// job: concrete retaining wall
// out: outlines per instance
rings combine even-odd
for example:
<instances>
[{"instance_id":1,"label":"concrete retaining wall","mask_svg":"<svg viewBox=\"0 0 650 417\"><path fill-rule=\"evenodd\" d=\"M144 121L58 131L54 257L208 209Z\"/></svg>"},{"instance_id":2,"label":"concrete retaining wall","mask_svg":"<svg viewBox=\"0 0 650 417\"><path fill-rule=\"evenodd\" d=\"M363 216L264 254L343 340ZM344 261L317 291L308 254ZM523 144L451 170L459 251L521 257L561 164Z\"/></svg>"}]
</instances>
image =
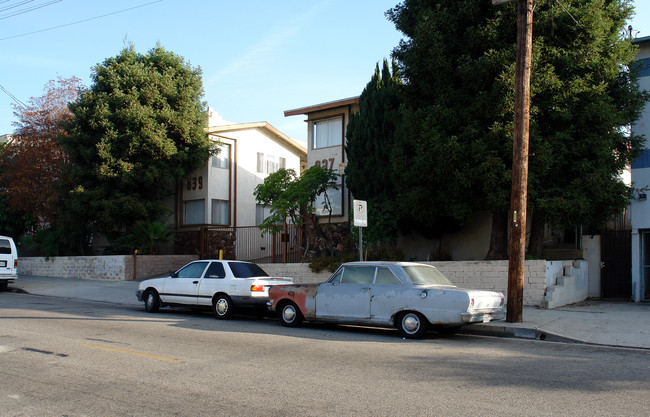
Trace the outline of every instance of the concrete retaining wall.
<instances>
[{"instance_id":1,"label":"concrete retaining wall","mask_svg":"<svg viewBox=\"0 0 650 417\"><path fill-rule=\"evenodd\" d=\"M88 257L60 257L44 258L24 257L19 259L19 274L28 275L101 280L132 280L134 275L134 256L90 256ZM448 262L422 262L434 265L456 285L465 288L492 290L507 292L508 261L450 261ZM547 262L543 260L533 260L525 262L524 305L535 306L544 306L544 296L547 285ZM153 256L139 255L136 260L137 264L137 279L159 276L168 273L197 258L193 255L175 255ZM315 274L309 268L308 264L262 264L261 267L271 275L291 277L296 283L322 282L332 275L327 271Z\"/></svg>"},{"instance_id":2,"label":"concrete retaining wall","mask_svg":"<svg viewBox=\"0 0 650 417\"><path fill-rule=\"evenodd\" d=\"M130 255L117 255L115 256L89 256L55 257L46 258L40 257L19 257L18 273L24 275L45 276L82 279L118 281L134 279L134 257ZM185 264L199 257L192 255L175 255L161 256L139 255L135 261L137 268L135 272L138 279L166 274L167 272L176 270Z\"/></svg>"}]
</instances>

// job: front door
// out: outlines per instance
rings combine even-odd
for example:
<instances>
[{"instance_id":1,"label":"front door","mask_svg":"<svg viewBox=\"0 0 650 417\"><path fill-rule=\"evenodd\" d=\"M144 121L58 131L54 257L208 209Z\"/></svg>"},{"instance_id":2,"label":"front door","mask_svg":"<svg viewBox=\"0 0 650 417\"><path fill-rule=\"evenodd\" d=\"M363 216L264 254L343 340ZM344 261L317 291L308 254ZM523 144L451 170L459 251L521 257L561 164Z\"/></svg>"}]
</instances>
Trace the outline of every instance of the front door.
<instances>
[{"instance_id":1,"label":"front door","mask_svg":"<svg viewBox=\"0 0 650 417\"><path fill-rule=\"evenodd\" d=\"M362 266L346 266L343 269L339 282L329 282L320 285L316 296L316 317L323 318L337 319L343 321L366 320L370 318L370 311L371 291L373 284L375 271L376 267Z\"/></svg>"},{"instance_id":2,"label":"front door","mask_svg":"<svg viewBox=\"0 0 650 417\"><path fill-rule=\"evenodd\" d=\"M641 301L650 301L650 231L641 231L641 243L642 247L641 260L642 264L641 273Z\"/></svg>"},{"instance_id":3,"label":"front door","mask_svg":"<svg viewBox=\"0 0 650 417\"><path fill-rule=\"evenodd\" d=\"M200 280L206 267L209 262L194 262L189 264L180 270L172 277L166 280L163 291L160 295L163 302L169 303L191 305L196 305L198 302L198 292Z\"/></svg>"},{"instance_id":4,"label":"front door","mask_svg":"<svg viewBox=\"0 0 650 417\"><path fill-rule=\"evenodd\" d=\"M628 300L632 297L631 256L631 230L621 230L619 231L606 231L601 234L601 294L602 298Z\"/></svg>"}]
</instances>

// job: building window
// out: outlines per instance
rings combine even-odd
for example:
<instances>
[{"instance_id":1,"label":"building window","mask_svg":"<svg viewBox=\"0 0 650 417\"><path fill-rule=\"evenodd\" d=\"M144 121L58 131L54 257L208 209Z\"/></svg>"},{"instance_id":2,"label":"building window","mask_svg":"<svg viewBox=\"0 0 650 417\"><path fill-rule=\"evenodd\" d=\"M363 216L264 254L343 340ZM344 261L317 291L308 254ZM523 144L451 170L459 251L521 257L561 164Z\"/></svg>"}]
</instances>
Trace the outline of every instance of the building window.
<instances>
[{"instance_id":1,"label":"building window","mask_svg":"<svg viewBox=\"0 0 650 417\"><path fill-rule=\"evenodd\" d=\"M340 184L337 190L333 188L329 188L327 192L327 196L331 205L332 211L332 216L339 216L343 215L343 188ZM319 194L314 202L314 206L316 215L321 216L329 216L329 210L325 208L325 198L324 194Z\"/></svg>"},{"instance_id":2,"label":"building window","mask_svg":"<svg viewBox=\"0 0 650 417\"><path fill-rule=\"evenodd\" d=\"M266 218L270 216L271 212L271 207L259 204L257 204L256 207L256 216L255 225L257 226L261 225Z\"/></svg>"},{"instance_id":3,"label":"building window","mask_svg":"<svg viewBox=\"0 0 650 417\"><path fill-rule=\"evenodd\" d=\"M197 200L190 200L184 202L184 224L188 225L195 224L205 224L205 203L203 199Z\"/></svg>"},{"instance_id":4,"label":"building window","mask_svg":"<svg viewBox=\"0 0 650 417\"><path fill-rule=\"evenodd\" d=\"M219 168L228 169L230 165L230 151L231 147L228 143L219 147L220 151L217 155L212 156L212 167Z\"/></svg>"},{"instance_id":5,"label":"building window","mask_svg":"<svg viewBox=\"0 0 650 417\"><path fill-rule=\"evenodd\" d=\"M257 172L259 173L270 174L275 172L279 169L286 169L286 158L282 157L278 157L273 155L266 155L263 153L257 152Z\"/></svg>"},{"instance_id":6,"label":"building window","mask_svg":"<svg viewBox=\"0 0 650 417\"><path fill-rule=\"evenodd\" d=\"M224 200L212 199L211 222L212 224L229 225L229 200Z\"/></svg>"},{"instance_id":7,"label":"building window","mask_svg":"<svg viewBox=\"0 0 650 417\"><path fill-rule=\"evenodd\" d=\"M313 123L313 149L325 148L335 146L341 146L343 143L343 128L342 130L343 122L342 117L337 117L337 118L315 121Z\"/></svg>"}]
</instances>

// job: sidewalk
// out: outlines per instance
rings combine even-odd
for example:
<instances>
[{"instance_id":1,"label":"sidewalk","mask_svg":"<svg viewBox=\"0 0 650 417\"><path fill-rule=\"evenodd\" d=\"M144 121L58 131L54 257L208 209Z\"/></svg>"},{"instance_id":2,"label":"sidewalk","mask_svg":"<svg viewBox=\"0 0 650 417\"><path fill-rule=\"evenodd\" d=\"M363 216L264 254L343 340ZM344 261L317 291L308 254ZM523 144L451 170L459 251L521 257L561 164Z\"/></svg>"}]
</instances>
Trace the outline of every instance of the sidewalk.
<instances>
[{"instance_id":1,"label":"sidewalk","mask_svg":"<svg viewBox=\"0 0 650 417\"><path fill-rule=\"evenodd\" d=\"M613 302L588 300L583 302L551 310L546 310L534 307L523 307L523 323L509 323L502 321L465 326L461 333L554 341L577 342L613 346L650 349L650 303ZM30 294L51 296L91 301L106 302L134 306L143 306L134 295L139 281L105 281L26 276L21 277L9 286L9 290L20 290Z\"/></svg>"}]
</instances>

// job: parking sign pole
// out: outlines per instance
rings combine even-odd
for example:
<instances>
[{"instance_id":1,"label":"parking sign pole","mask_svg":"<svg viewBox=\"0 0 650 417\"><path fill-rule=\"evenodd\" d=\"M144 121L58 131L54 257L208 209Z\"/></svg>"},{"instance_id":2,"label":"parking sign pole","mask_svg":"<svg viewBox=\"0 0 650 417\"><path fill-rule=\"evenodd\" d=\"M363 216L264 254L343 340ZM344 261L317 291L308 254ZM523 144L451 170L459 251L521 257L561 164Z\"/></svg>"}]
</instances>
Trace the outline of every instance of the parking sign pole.
<instances>
[{"instance_id":1,"label":"parking sign pole","mask_svg":"<svg viewBox=\"0 0 650 417\"><path fill-rule=\"evenodd\" d=\"M359 249L360 261L363 261L363 227L359 227Z\"/></svg>"},{"instance_id":2,"label":"parking sign pole","mask_svg":"<svg viewBox=\"0 0 650 417\"><path fill-rule=\"evenodd\" d=\"M354 214L353 218L354 222L354 226L359 227L359 249L360 261L363 261L363 227L367 227L367 202L363 200L354 200Z\"/></svg>"}]
</instances>

